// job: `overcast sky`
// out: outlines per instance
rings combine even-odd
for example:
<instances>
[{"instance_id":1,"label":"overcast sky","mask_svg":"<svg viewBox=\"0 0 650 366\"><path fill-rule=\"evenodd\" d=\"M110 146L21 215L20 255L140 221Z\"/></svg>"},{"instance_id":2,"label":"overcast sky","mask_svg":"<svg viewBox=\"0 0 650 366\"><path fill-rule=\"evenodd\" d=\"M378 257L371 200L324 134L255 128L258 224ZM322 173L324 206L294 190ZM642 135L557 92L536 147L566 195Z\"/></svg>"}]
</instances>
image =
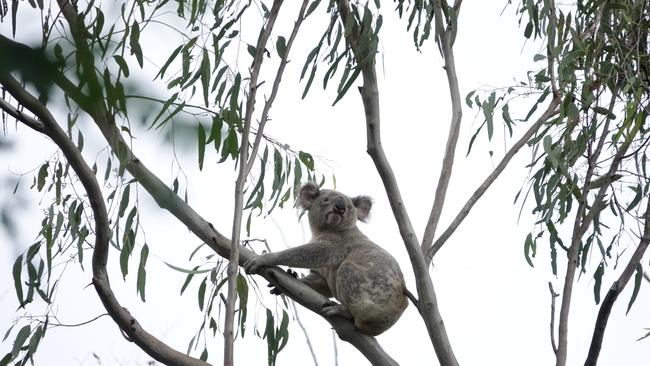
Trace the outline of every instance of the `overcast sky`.
<instances>
[{"instance_id":1,"label":"overcast sky","mask_svg":"<svg viewBox=\"0 0 650 366\"><path fill-rule=\"evenodd\" d=\"M523 256L523 243L534 222L527 205L518 220L520 205L512 201L525 180L530 151L523 149L434 259L432 274L443 318L456 356L462 365L547 365L555 363L549 336L550 307L549 280L558 292L563 282L564 260L559 266L560 278L552 276L547 246L540 244L534 268L529 267ZM448 131L450 106L442 61L431 39L421 53L416 52L404 22L391 11L392 3L386 2L378 63L384 147L396 173L407 209L420 239L430 211ZM319 30L306 24L298 39L266 132L291 147L313 153L325 174L336 173L337 189L350 195L367 194L375 199L371 222L360 225L363 232L398 258L411 291L415 291L412 271L378 174L366 152L363 107L355 89L333 108L334 89L323 92L316 81L308 98L300 100L303 84L298 84L299 72ZM164 262L190 268L186 260L200 241L154 203L142 189L138 196L143 227L150 250L146 304L136 297L134 272L122 282L115 251L109 263L113 288L117 296L146 329L183 352L202 321L196 299L197 279L181 298L177 295L186 276L169 269ZM531 56L540 50L532 43L525 43L512 6L501 15L503 2L464 2L455 50L462 98L473 89L511 85L526 78L526 71L535 68ZM161 136L134 124L134 151L160 178L171 183L177 170L169 163L177 156L189 181L189 203L225 235L230 234L234 180L232 164L216 165L217 155L208 153L202 173L197 170L196 149L178 146L175 152L158 141ZM116 325L106 316L84 327L51 327L35 358L36 365L145 365L151 358L122 338ZM496 165L512 139L504 144L501 129L495 129L496 140L490 145L481 134L469 156L465 157L469 140L481 119L464 105L464 117L451 184L438 232L442 232L469 196ZM646 365L650 355L650 340L635 342L650 326L650 296L644 287L628 316L624 315L632 286L621 294L609 320L600 365ZM0 335L19 314L10 270L16 256L30 244L40 228L42 207L37 206L42 196L29 190L31 175L26 175L17 193L27 208L17 210L20 232L14 240L0 228L0 269ZM105 312L91 284L90 261L86 261L86 272L81 272L77 263L70 263L59 289L55 311L61 323L72 324L85 321ZM427 334L414 306L410 305L398 323L377 340L402 365L438 364ZM10 122L0 139L14 143L12 149L0 150L0 175L2 179L37 168L56 151L55 146L27 128ZM583 364L598 308L594 303L592 272L585 274L575 286L570 325L568 365ZM271 218L254 221L253 238L267 238L274 251L301 244L309 240L308 226L298 222L296 209L276 210ZM266 365L266 343L253 334L256 318L260 332L264 332L264 306L281 311L283 303L265 294L264 299L249 298L249 320L245 337L236 343L236 364ZM327 322L300 308L299 316L309 331L320 365L334 364L333 334ZM291 322L289 343L278 359L278 365L310 365L312 360L297 322ZM104 164L105 154L96 154L103 146L91 123L83 123L87 158ZM368 363L353 347L337 341L339 365L360 365ZM152 61L169 53L181 39L162 43L159 49L144 42L145 53ZM222 338L208 339L211 363L221 364ZM24 22L18 24L18 40L33 39L38 33L29 33ZM11 201L13 186L0 188L0 205ZM285 31L295 11L287 1ZM0 33L10 36L10 21L0 22ZM0 346L0 355L11 349L13 335ZM243 36L252 41L258 29L242 29ZM602 296L611 284L613 270L603 281ZM150 64L142 80L150 80L156 71ZM526 112L530 103L523 101L513 114ZM264 293L265 280L256 278ZM166 41L172 34L156 35ZM322 3L317 13L325 11Z\"/></svg>"}]
</instances>

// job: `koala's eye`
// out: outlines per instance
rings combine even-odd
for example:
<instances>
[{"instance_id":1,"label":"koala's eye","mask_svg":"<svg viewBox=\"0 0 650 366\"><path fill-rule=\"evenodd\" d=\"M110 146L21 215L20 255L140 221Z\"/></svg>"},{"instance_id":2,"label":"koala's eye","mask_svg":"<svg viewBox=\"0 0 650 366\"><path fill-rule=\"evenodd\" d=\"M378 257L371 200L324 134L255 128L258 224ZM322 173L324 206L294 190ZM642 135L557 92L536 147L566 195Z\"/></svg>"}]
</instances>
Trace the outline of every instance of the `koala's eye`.
<instances>
[{"instance_id":1,"label":"koala's eye","mask_svg":"<svg viewBox=\"0 0 650 366\"><path fill-rule=\"evenodd\" d=\"M325 203L329 203L330 200L329 197L324 197L326 198L323 198L322 202Z\"/></svg>"}]
</instances>

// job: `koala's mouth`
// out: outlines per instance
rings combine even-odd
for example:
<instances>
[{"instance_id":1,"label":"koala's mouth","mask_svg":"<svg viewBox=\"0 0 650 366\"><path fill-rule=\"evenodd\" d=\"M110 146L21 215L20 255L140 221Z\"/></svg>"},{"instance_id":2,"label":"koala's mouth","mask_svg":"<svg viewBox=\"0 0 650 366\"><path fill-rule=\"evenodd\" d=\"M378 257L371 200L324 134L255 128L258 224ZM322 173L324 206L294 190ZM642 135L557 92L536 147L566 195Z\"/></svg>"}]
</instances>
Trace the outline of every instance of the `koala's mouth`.
<instances>
[{"instance_id":1,"label":"koala's mouth","mask_svg":"<svg viewBox=\"0 0 650 366\"><path fill-rule=\"evenodd\" d=\"M327 222L329 226L333 226L339 224L344 218L343 213L341 213L334 211L332 211L327 214Z\"/></svg>"}]
</instances>

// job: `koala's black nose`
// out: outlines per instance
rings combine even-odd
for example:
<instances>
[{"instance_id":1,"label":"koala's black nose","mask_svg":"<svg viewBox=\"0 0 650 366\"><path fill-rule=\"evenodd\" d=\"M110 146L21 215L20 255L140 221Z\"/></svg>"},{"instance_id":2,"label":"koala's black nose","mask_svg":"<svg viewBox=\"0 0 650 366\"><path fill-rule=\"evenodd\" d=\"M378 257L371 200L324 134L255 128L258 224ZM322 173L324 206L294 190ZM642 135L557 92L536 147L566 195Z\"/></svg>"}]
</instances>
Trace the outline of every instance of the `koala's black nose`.
<instances>
[{"instance_id":1,"label":"koala's black nose","mask_svg":"<svg viewBox=\"0 0 650 366\"><path fill-rule=\"evenodd\" d=\"M345 212L346 208L346 203L344 199L340 197L336 199L334 205L334 212L339 214L343 214Z\"/></svg>"}]
</instances>

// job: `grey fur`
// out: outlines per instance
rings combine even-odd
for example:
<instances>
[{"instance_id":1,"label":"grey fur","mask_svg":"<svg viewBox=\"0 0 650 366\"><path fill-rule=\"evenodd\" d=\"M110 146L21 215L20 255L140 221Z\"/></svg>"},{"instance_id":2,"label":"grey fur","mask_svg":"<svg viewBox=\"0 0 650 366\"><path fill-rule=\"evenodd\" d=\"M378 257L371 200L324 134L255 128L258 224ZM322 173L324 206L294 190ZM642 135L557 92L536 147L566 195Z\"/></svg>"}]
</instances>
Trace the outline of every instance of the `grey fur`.
<instances>
[{"instance_id":1,"label":"grey fur","mask_svg":"<svg viewBox=\"0 0 650 366\"><path fill-rule=\"evenodd\" d=\"M368 196L349 197L340 192L331 190L321 190L314 183L308 182L301 188L298 203L307 211L313 238L309 243L283 251L263 254L246 262L244 266L248 273L255 273L260 266L281 265L311 269L310 274L300 280L326 297L335 297L341 304L330 301L324 304L323 313L328 316L338 315L354 319L355 325L361 332L370 335L378 335L390 328L399 318L408 304L403 276L396 260L386 251L368 239L356 226L357 220L364 221L368 216L373 203Z\"/></svg>"}]
</instances>

